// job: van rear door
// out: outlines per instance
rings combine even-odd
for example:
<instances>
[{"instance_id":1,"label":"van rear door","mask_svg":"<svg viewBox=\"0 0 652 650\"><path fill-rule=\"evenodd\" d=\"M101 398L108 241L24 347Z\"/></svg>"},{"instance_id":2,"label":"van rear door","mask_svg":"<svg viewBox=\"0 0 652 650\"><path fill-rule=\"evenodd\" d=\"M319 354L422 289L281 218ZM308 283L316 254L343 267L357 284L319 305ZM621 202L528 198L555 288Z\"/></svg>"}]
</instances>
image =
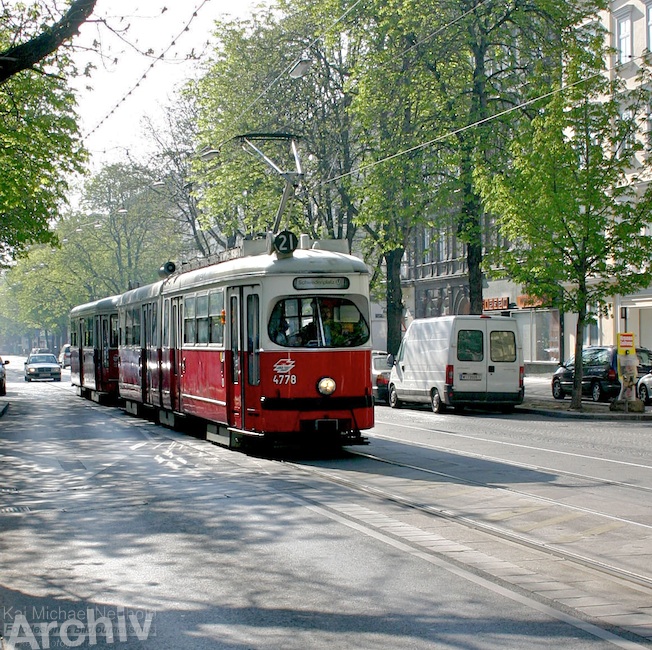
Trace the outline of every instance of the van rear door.
<instances>
[{"instance_id":1,"label":"van rear door","mask_svg":"<svg viewBox=\"0 0 652 650\"><path fill-rule=\"evenodd\" d=\"M488 320L487 327L488 356L487 362L488 392L488 400L496 399L500 400L518 394L520 387L520 374L521 370L520 355L516 333L515 324Z\"/></svg>"},{"instance_id":2,"label":"van rear door","mask_svg":"<svg viewBox=\"0 0 652 650\"><path fill-rule=\"evenodd\" d=\"M453 383L457 394L463 393L462 400L484 401L487 388L487 356L489 352L486 333L488 328L485 319L472 319L458 318L456 322L456 329L453 340L455 344L453 358Z\"/></svg>"}]
</instances>

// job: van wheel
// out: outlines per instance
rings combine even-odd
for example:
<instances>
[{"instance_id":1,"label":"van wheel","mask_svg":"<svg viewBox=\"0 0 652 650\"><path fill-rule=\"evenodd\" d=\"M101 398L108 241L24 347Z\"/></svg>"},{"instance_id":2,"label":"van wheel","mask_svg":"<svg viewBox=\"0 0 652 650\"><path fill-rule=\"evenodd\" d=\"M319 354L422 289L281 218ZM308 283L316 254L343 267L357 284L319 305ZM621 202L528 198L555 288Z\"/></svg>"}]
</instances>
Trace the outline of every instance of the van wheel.
<instances>
[{"instance_id":1,"label":"van wheel","mask_svg":"<svg viewBox=\"0 0 652 650\"><path fill-rule=\"evenodd\" d=\"M446 409L446 405L442 401L437 389L433 389L431 396L431 408L434 413L443 413Z\"/></svg>"},{"instance_id":2,"label":"van wheel","mask_svg":"<svg viewBox=\"0 0 652 650\"><path fill-rule=\"evenodd\" d=\"M593 402L598 402L602 401L604 396L603 391L599 383L600 382L594 382L591 387L591 394Z\"/></svg>"},{"instance_id":3,"label":"van wheel","mask_svg":"<svg viewBox=\"0 0 652 650\"><path fill-rule=\"evenodd\" d=\"M395 387L394 385L390 385L389 389L388 398L388 403L391 408L400 408L402 404L401 400L398 398Z\"/></svg>"}]
</instances>

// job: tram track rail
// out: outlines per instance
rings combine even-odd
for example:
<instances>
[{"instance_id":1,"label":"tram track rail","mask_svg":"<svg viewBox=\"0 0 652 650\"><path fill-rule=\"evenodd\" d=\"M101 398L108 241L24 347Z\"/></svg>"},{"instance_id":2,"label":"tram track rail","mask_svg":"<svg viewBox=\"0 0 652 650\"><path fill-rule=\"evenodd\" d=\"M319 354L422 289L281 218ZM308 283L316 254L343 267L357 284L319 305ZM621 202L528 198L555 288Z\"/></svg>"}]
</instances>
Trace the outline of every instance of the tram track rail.
<instances>
[{"instance_id":1,"label":"tram track rail","mask_svg":"<svg viewBox=\"0 0 652 650\"><path fill-rule=\"evenodd\" d=\"M315 466L299 462L283 461L302 472L405 508L448 521L502 540L515 543L534 551L542 552L638 587L652 590L652 575L638 573L608 562L577 553L531 536L498 525L461 514L450 507L428 503L373 485L369 482L344 477L334 469ZM485 483L378 456L367 452L347 448L347 454L382 464L424 473L430 475L437 475L463 485L482 487L488 487ZM619 518L593 510L567 504L548 498L509 488L490 486L495 489L536 500L560 507L578 511L595 516L639 526L652 530L651 526L623 518Z\"/></svg>"}]
</instances>

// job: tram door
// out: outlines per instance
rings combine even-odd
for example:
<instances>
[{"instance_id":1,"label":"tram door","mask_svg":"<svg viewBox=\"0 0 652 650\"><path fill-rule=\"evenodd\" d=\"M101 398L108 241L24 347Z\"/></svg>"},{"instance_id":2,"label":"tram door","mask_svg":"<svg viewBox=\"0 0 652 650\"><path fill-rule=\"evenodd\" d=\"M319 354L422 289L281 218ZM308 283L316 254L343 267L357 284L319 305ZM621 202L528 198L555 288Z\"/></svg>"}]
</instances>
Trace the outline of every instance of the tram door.
<instances>
[{"instance_id":1,"label":"tram door","mask_svg":"<svg viewBox=\"0 0 652 650\"><path fill-rule=\"evenodd\" d=\"M84 320L80 318L76 321L75 326L77 341L76 347L78 359L77 363L79 376L78 377L79 385L80 387L84 386L83 350L84 340ZM71 378L75 379L73 375L75 369L71 360Z\"/></svg>"},{"instance_id":2,"label":"tram door","mask_svg":"<svg viewBox=\"0 0 652 650\"><path fill-rule=\"evenodd\" d=\"M156 357L155 359L156 347L155 335L156 329L156 314L154 306L151 302L142 306L141 329L141 377L142 399L143 403L157 404L158 400L154 401L153 391L159 387L153 385L152 367L157 368Z\"/></svg>"},{"instance_id":3,"label":"tram door","mask_svg":"<svg viewBox=\"0 0 652 650\"><path fill-rule=\"evenodd\" d=\"M182 380L182 376L185 370L185 364L182 347L183 343L182 329L183 317L183 303L181 298L172 298L171 303L170 344L172 351L171 370L171 384L170 388L171 396L171 409L181 411Z\"/></svg>"},{"instance_id":4,"label":"tram door","mask_svg":"<svg viewBox=\"0 0 652 650\"><path fill-rule=\"evenodd\" d=\"M243 428L242 405L242 392L243 388L242 377L242 315L240 311L241 305L241 288L232 288L227 291L228 309L228 355L227 360L228 366L226 382L227 392L227 412L228 424L233 427L239 429Z\"/></svg>"},{"instance_id":5,"label":"tram door","mask_svg":"<svg viewBox=\"0 0 652 650\"><path fill-rule=\"evenodd\" d=\"M110 322L109 315L103 315L99 317L100 319L100 328L101 332L98 338L99 344L98 354L97 375L96 385L99 390L103 390L106 388L105 383L108 377L110 361L109 357L110 347Z\"/></svg>"},{"instance_id":6,"label":"tram door","mask_svg":"<svg viewBox=\"0 0 652 650\"><path fill-rule=\"evenodd\" d=\"M257 431L261 431L260 412L261 383L260 360L260 286L244 287L242 300L244 317L243 324L245 332L244 343L244 371L242 388L243 402L243 429Z\"/></svg>"},{"instance_id":7,"label":"tram door","mask_svg":"<svg viewBox=\"0 0 652 650\"><path fill-rule=\"evenodd\" d=\"M254 430L259 429L260 379L260 286L234 288L229 290L227 296L229 304L228 374L227 387L227 408L230 426L241 429Z\"/></svg>"}]
</instances>

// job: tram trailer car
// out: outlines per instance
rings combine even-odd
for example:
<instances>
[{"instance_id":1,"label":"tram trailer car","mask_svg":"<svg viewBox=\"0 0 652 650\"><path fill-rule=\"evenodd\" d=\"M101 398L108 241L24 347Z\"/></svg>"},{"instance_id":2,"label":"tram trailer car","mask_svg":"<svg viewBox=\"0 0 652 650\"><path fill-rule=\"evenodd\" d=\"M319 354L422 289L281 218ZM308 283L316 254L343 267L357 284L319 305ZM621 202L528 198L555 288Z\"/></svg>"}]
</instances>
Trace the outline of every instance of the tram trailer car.
<instances>
[{"instance_id":1,"label":"tram trailer car","mask_svg":"<svg viewBox=\"0 0 652 650\"><path fill-rule=\"evenodd\" d=\"M71 383L76 386L78 395L91 399L99 403L116 401L118 397L118 317L117 305L118 296L112 296L75 307L70 314L71 366Z\"/></svg>"},{"instance_id":2,"label":"tram trailer car","mask_svg":"<svg viewBox=\"0 0 652 650\"><path fill-rule=\"evenodd\" d=\"M371 378L371 354L368 283L368 271L361 259L329 249L339 247L339 241L313 242L303 235L298 249L296 236L283 232L273 239L245 242L241 257L171 276L160 282L124 293L116 299L119 322L119 395L130 413L154 412L160 423L173 427L188 419L201 424L208 439L234 449L249 441L311 444L315 443L366 444L361 432L374 424Z\"/></svg>"}]
</instances>

